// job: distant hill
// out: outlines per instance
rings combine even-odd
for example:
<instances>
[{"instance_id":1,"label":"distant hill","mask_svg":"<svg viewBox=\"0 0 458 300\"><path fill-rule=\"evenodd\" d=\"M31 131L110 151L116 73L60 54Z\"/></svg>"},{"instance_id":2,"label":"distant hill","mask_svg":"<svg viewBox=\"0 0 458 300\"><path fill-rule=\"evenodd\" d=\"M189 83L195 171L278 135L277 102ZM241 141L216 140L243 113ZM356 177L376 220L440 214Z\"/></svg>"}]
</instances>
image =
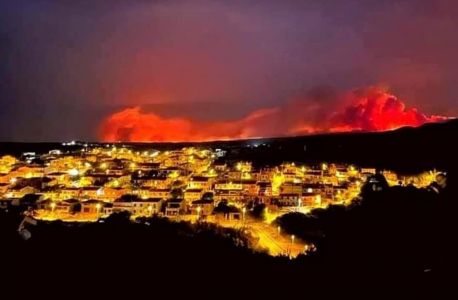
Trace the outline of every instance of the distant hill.
<instances>
[{"instance_id":1,"label":"distant hill","mask_svg":"<svg viewBox=\"0 0 458 300\"><path fill-rule=\"evenodd\" d=\"M362 166L372 166L382 168L388 168L407 173L415 172L435 168L443 170L457 169L458 151L457 139L458 135L458 118L446 122L426 124L418 128L405 127L393 131L362 133L342 133L313 135L297 137L256 140L221 143L217 145L222 146L251 145L264 144L268 146L245 147L233 156L263 163L277 163L285 160L303 162L310 162L325 161L353 163Z\"/></svg>"}]
</instances>

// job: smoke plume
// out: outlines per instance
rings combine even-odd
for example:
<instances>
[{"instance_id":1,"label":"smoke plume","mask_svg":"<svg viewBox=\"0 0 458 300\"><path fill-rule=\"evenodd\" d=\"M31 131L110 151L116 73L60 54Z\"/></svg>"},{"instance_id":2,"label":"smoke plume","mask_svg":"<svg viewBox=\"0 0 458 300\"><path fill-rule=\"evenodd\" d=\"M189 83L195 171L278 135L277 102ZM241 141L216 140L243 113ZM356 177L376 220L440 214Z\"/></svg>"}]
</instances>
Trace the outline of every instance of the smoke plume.
<instances>
[{"instance_id":1,"label":"smoke plume","mask_svg":"<svg viewBox=\"0 0 458 300\"><path fill-rule=\"evenodd\" d=\"M100 129L100 138L104 141L174 142L222 140L266 137L295 136L315 133L361 131L383 131L390 130L405 126L418 126L428 122L446 121L447 117L430 115L421 112L415 108L407 108L403 101L381 88L377 87L356 90L346 93L335 93L317 90L309 93L305 96L293 99L282 106L261 109L251 112L245 118L229 121L205 121L182 117L164 117L156 113L147 111L138 106L124 109L109 116L102 122Z\"/></svg>"}]
</instances>

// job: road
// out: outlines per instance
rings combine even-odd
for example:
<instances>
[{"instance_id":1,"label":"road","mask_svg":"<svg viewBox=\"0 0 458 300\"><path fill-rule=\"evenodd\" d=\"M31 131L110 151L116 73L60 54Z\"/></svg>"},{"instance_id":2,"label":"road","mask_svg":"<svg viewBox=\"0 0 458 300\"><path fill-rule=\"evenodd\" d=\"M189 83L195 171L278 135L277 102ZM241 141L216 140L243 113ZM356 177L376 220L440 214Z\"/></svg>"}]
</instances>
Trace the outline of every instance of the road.
<instances>
[{"instance_id":1,"label":"road","mask_svg":"<svg viewBox=\"0 0 458 300\"><path fill-rule=\"evenodd\" d=\"M224 221L214 222L220 226L240 229L243 225L251 234L253 236L259 239L256 247L260 250L267 250L269 254L273 256L288 255L291 257L295 257L304 251L305 245L304 243L295 239L293 243L291 236L279 234L276 227L264 222L252 220L247 220L245 224L240 221Z\"/></svg>"}]
</instances>

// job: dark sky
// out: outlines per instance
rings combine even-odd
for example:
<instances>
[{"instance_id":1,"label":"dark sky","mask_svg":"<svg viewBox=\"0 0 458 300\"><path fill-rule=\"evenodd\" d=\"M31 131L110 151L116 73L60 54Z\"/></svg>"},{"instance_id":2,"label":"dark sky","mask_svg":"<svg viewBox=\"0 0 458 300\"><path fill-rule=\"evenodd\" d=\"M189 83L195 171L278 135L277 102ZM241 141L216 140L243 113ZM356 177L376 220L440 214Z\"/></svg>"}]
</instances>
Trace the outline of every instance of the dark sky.
<instances>
[{"instance_id":1,"label":"dark sky","mask_svg":"<svg viewBox=\"0 0 458 300\"><path fill-rule=\"evenodd\" d=\"M129 106L138 106L167 117L182 116L203 120L227 120L239 118L258 108L282 105L290 99L318 87L329 87L341 91L374 85L384 85L410 105L431 114L458 115L458 33L458 1L347 0L295 1L282 0L230 1L63 0L5 0L0 2L0 141L48 141L78 139L97 139L99 125L106 116Z\"/></svg>"}]
</instances>

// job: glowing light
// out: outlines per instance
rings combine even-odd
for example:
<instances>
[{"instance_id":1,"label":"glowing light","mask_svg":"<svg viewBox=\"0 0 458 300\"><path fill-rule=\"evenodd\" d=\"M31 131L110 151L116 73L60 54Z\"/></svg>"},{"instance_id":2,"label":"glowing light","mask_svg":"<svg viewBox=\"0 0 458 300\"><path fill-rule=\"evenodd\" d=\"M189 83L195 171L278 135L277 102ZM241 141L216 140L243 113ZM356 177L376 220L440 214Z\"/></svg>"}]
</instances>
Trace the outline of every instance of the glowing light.
<instances>
[{"instance_id":1,"label":"glowing light","mask_svg":"<svg viewBox=\"0 0 458 300\"><path fill-rule=\"evenodd\" d=\"M15 184L17 182L17 178L14 177L10 179L10 183L13 184Z\"/></svg>"},{"instance_id":2,"label":"glowing light","mask_svg":"<svg viewBox=\"0 0 458 300\"><path fill-rule=\"evenodd\" d=\"M104 189L103 188L99 188L96 192L96 195L99 196L100 196L104 195Z\"/></svg>"},{"instance_id":3,"label":"glowing light","mask_svg":"<svg viewBox=\"0 0 458 300\"><path fill-rule=\"evenodd\" d=\"M69 175L75 177L73 176L77 176L79 175L79 171L78 170L74 168L75 169L70 169L68 172Z\"/></svg>"}]
</instances>

